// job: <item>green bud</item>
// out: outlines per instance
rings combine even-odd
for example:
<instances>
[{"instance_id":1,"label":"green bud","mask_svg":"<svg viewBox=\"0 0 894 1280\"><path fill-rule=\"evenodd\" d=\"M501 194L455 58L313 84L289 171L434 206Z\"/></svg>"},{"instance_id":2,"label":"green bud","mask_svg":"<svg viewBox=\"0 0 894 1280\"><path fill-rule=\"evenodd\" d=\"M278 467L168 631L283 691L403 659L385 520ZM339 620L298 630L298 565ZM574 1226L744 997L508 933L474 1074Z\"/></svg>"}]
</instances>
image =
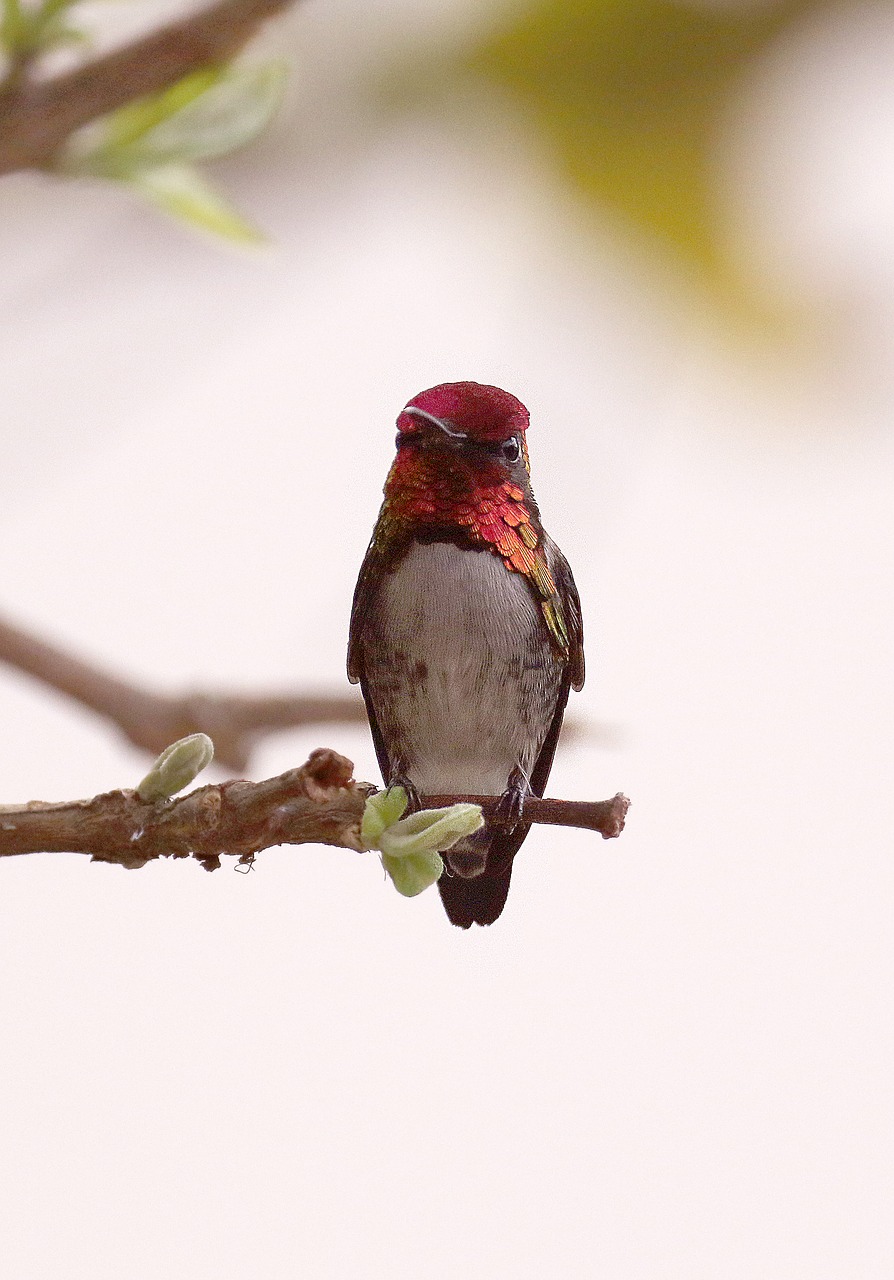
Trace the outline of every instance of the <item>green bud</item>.
<instances>
[{"instance_id":1,"label":"green bud","mask_svg":"<svg viewBox=\"0 0 894 1280\"><path fill-rule=\"evenodd\" d=\"M426 810L401 818L407 807L407 796L403 788L395 787L368 798L361 826L362 838L367 848L380 850L383 865L398 891L405 896L415 896L435 882L444 870L439 854L482 826L484 821L480 805L458 804L447 808Z\"/></svg>"},{"instance_id":2,"label":"green bud","mask_svg":"<svg viewBox=\"0 0 894 1280\"><path fill-rule=\"evenodd\" d=\"M367 799L361 824L361 837L367 849L378 849L380 839L386 829L401 818L406 809L408 801L407 793L403 787L395 786L385 791L376 793Z\"/></svg>"},{"instance_id":3,"label":"green bud","mask_svg":"<svg viewBox=\"0 0 894 1280\"><path fill-rule=\"evenodd\" d=\"M167 747L157 759L149 772L135 789L140 799L151 802L169 799L190 784L195 778L213 759L214 751L212 739L203 733L197 733L183 738Z\"/></svg>"}]
</instances>

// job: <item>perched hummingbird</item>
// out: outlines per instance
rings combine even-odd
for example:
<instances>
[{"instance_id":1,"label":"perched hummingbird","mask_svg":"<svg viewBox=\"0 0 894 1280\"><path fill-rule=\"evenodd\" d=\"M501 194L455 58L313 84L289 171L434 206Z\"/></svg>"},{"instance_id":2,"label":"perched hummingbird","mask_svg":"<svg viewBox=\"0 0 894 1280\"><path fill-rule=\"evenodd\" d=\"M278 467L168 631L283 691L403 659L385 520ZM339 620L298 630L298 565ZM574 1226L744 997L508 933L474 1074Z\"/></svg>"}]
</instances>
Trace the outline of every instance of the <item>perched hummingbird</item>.
<instances>
[{"instance_id":1,"label":"perched hummingbird","mask_svg":"<svg viewBox=\"0 0 894 1280\"><path fill-rule=\"evenodd\" d=\"M530 485L526 435L529 413L517 398L497 387L470 382L440 384L415 396L398 415L397 454L386 481L383 503L355 590L350 627L347 675L362 688L380 768L387 786L404 785L417 808L420 795L475 794L501 796L500 814L516 824L478 831L448 850L438 886L449 920L462 928L493 923L504 909L514 857L530 829L523 819L525 797L544 794L571 685L580 690L584 681L583 631L579 598L567 560L543 528Z\"/></svg>"}]
</instances>

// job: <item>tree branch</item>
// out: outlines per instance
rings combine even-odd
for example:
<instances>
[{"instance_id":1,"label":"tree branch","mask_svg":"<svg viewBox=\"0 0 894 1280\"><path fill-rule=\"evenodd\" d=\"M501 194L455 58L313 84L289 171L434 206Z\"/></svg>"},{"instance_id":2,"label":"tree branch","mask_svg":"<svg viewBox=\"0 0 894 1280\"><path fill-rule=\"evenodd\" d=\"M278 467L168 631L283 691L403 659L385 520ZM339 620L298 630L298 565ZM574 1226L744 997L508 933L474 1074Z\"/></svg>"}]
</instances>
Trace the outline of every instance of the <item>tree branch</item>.
<instances>
[{"instance_id":1,"label":"tree branch","mask_svg":"<svg viewBox=\"0 0 894 1280\"><path fill-rule=\"evenodd\" d=\"M195 857L210 871L220 866L221 856L236 856L242 864L250 865L258 851L273 845L315 843L361 851L360 826L366 800L377 788L354 780L352 761L328 749L317 749L302 766L262 782L230 781L219 785L201 787L174 801L147 803L130 790L114 791L74 803L0 806L0 856L59 851L86 853L96 860L136 868L157 857ZM610 838L620 835L629 802L621 795L600 804L531 799L526 802L525 820L586 827ZM499 797L427 797L424 804L465 801L479 802L492 819Z\"/></svg>"},{"instance_id":2,"label":"tree branch","mask_svg":"<svg viewBox=\"0 0 894 1280\"><path fill-rule=\"evenodd\" d=\"M118 790L74 803L0 806L0 856L34 852L63 851L91 854L92 859L136 868L157 857L196 857L209 871L219 866L221 855L234 855L249 863L259 850L278 844L322 843L362 851L359 826L369 788L352 780L353 763L331 750L318 749L303 766L262 782L231 781L215 786L203 786L172 802L143 802L133 790Z\"/></svg>"},{"instance_id":3,"label":"tree branch","mask_svg":"<svg viewBox=\"0 0 894 1280\"><path fill-rule=\"evenodd\" d=\"M137 686L73 656L0 618L0 660L38 679L113 722L134 745L156 756L170 743L195 732L205 732L213 739L217 762L237 773L246 770L253 746L263 733L322 722L363 723L366 717L363 702L358 695L229 695L194 691L178 695L165 695Z\"/></svg>"},{"instance_id":4,"label":"tree branch","mask_svg":"<svg viewBox=\"0 0 894 1280\"><path fill-rule=\"evenodd\" d=\"M66 74L41 82L17 77L0 92L0 174L49 166L58 150L78 128L142 96L167 88L193 71L230 60L253 35L264 21L291 6L296 0L218 0L203 10L148 34Z\"/></svg>"}]
</instances>

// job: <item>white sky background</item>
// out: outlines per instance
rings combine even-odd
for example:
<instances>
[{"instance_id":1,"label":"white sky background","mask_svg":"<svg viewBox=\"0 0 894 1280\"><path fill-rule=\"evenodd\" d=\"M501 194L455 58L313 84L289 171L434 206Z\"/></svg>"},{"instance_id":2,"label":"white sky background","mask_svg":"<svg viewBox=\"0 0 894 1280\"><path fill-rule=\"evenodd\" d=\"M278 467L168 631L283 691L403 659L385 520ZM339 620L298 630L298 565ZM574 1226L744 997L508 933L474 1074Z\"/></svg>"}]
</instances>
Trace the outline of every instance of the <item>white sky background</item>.
<instances>
[{"instance_id":1,"label":"white sky background","mask_svg":"<svg viewBox=\"0 0 894 1280\"><path fill-rule=\"evenodd\" d=\"M312 847L264 853L250 876L166 861L134 874L63 855L5 860L0 869L0 1012L4 1109L0 1186L4 1273L19 1278L586 1277L638 1280L892 1275L892 849L890 811L894 221L878 212L890 195L894 24L881 6L805 28L742 103L749 134L730 148L729 205L772 270L833 307L824 359L783 374L722 344L705 316L687 319L612 242L585 240L573 206L540 186L539 156L495 106L486 130L432 116L385 129L362 118L361 75L416 12L421 37L439 38L438 7L343 4L310 5L279 28L306 50L289 109L267 140L217 170L232 197L271 233L272 247L257 255L222 250L107 190L18 177L0 187L3 426L0 522L4 609L48 635L160 686L342 687L349 602L392 452L394 416L413 393L440 380L471 378L506 385L530 406L533 477L546 522L574 564L588 627L589 684L572 706L582 731L557 758L549 794L594 799L625 789L635 802L622 840L535 829L519 858L505 915L491 930L451 930L434 891L405 902L385 882L376 856ZM3 799L69 799L137 781L146 763L93 719L10 673L0 673ZM331 745L355 759L358 777L378 777L366 732L326 726L269 740L254 762L258 778L300 762L312 746Z\"/></svg>"}]
</instances>

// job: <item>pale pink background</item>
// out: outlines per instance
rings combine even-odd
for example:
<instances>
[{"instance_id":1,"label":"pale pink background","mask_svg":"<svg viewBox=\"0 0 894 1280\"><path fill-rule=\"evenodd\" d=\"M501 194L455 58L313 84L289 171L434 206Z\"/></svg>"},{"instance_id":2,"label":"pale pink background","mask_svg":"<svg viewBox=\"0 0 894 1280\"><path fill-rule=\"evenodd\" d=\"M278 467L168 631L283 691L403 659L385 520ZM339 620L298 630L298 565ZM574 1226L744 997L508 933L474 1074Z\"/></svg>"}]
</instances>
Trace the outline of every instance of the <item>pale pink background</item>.
<instances>
[{"instance_id":1,"label":"pale pink background","mask_svg":"<svg viewBox=\"0 0 894 1280\"><path fill-rule=\"evenodd\" d=\"M134 874L61 854L0 865L3 1273L18 1280L579 1277L639 1280L882 1279L894 1274L892 1218L892 445L894 333L894 23L889 6L871 5L808 25L748 85L725 144L723 206L759 272L814 302L825 321L796 352L736 340L684 286L581 220L571 199L543 186L543 158L500 107L384 125L370 115L368 94L396 33L424 42L459 38L480 16L471 4L319 2L285 21L267 43L297 51L289 104L269 138L217 170L218 181L270 232L272 247L255 255L223 249L160 219L115 191L19 176L0 185L3 430L0 506L3 607L34 627L160 686L342 685L349 601L391 454L394 416L411 394L437 381L467 377L506 385L531 407L534 480L547 523L573 563L586 615L590 680L572 708L582 731L558 758L549 792L567 797L633 796L629 830L614 844L579 832L535 832L519 858L507 910L496 928L464 934L448 927L435 892L405 902L385 882L376 856L319 848L267 852L249 876L169 862ZM2 798L68 799L137 781L146 762L91 718L7 672L0 672ZM366 732L327 726L270 740L256 758L255 777L291 766L325 743L353 757L359 777L378 778Z\"/></svg>"}]
</instances>

